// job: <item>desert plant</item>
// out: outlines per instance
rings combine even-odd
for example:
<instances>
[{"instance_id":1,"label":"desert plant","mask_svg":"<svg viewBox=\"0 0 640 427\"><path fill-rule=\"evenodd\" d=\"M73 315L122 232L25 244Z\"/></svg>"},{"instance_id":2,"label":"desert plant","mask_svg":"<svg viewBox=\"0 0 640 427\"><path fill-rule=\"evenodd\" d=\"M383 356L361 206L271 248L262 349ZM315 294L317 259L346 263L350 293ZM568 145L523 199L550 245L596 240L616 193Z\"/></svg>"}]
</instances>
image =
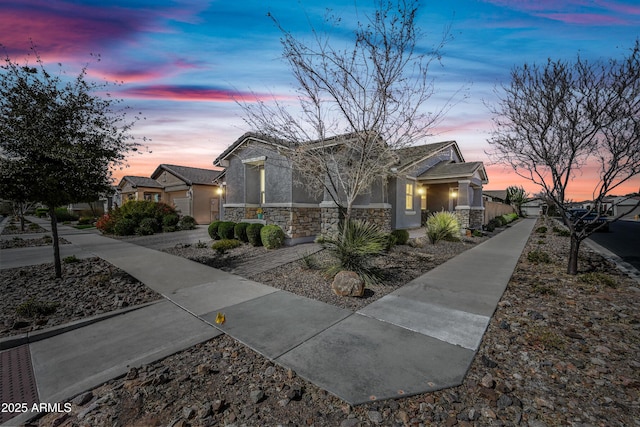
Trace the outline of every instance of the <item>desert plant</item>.
<instances>
[{"instance_id":1,"label":"desert plant","mask_svg":"<svg viewBox=\"0 0 640 427\"><path fill-rule=\"evenodd\" d=\"M31 318L39 316L47 316L53 314L56 310L60 303L52 302L40 301L32 298L22 303L16 307L16 311L18 315L24 317Z\"/></svg>"},{"instance_id":2,"label":"desert plant","mask_svg":"<svg viewBox=\"0 0 640 427\"><path fill-rule=\"evenodd\" d=\"M71 255L64 258L63 259L63 263L68 264L80 262L80 258L79 260L75 255Z\"/></svg>"},{"instance_id":3,"label":"desert plant","mask_svg":"<svg viewBox=\"0 0 640 427\"><path fill-rule=\"evenodd\" d=\"M229 221L223 221L218 227L217 233L220 239L234 239L234 234L235 222Z\"/></svg>"},{"instance_id":4,"label":"desert plant","mask_svg":"<svg viewBox=\"0 0 640 427\"><path fill-rule=\"evenodd\" d=\"M537 228L536 229L536 233L542 234L546 233L548 229L547 228L546 226L541 226Z\"/></svg>"},{"instance_id":5,"label":"desert plant","mask_svg":"<svg viewBox=\"0 0 640 427\"><path fill-rule=\"evenodd\" d=\"M396 240L395 244L400 245L406 245L409 239L409 232L406 230L400 229L399 229L391 231L393 232L390 234L396 238Z\"/></svg>"},{"instance_id":6,"label":"desert plant","mask_svg":"<svg viewBox=\"0 0 640 427\"><path fill-rule=\"evenodd\" d=\"M218 228L222 221L213 221L208 227L208 233L211 239L217 240L219 237L217 233Z\"/></svg>"},{"instance_id":7,"label":"desert plant","mask_svg":"<svg viewBox=\"0 0 640 427\"><path fill-rule=\"evenodd\" d=\"M325 237L322 246L326 249L337 259L337 263L330 266L327 270L328 275L333 276L343 270L354 271L369 285L379 282L382 276L380 271L372 265L372 259L383 252L388 241L388 237L374 224L358 220L348 220L339 224L338 235Z\"/></svg>"},{"instance_id":8,"label":"desert plant","mask_svg":"<svg viewBox=\"0 0 640 427\"><path fill-rule=\"evenodd\" d=\"M253 223L248 226L246 230L249 243L254 246L261 246L262 244L260 233L261 229L263 228L263 224L257 223Z\"/></svg>"},{"instance_id":9,"label":"desert plant","mask_svg":"<svg viewBox=\"0 0 640 427\"><path fill-rule=\"evenodd\" d=\"M302 256L299 261L299 263L302 267L306 269L313 270L318 268L318 263L313 254L308 252L305 252Z\"/></svg>"},{"instance_id":10,"label":"desert plant","mask_svg":"<svg viewBox=\"0 0 640 427\"><path fill-rule=\"evenodd\" d=\"M609 275L605 273L597 272L590 272L581 275L577 278L581 282L593 286L613 288L617 288L617 283L614 278Z\"/></svg>"},{"instance_id":11,"label":"desert plant","mask_svg":"<svg viewBox=\"0 0 640 427\"><path fill-rule=\"evenodd\" d=\"M243 242L247 243L248 241L247 232L247 228L250 224L251 223L241 222L237 224L236 224L234 228L234 232L235 238Z\"/></svg>"},{"instance_id":12,"label":"desert plant","mask_svg":"<svg viewBox=\"0 0 640 427\"><path fill-rule=\"evenodd\" d=\"M460 225L454 213L442 211L433 214L427 219L426 228L426 233L429 240L432 244L434 244L442 240L454 240L460 237Z\"/></svg>"},{"instance_id":13,"label":"desert plant","mask_svg":"<svg viewBox=\"0 0 640 427\"><path fill-rule=\"evenodd\" d=\"M198 241L195 245L196 248L202 249L207 247L207 245L206 243L199 240Z\"/></svg>"},{"instance_id":14,"label":"desert plant","mask_svg":"<svg viewBox=\"0 0 640 427\"><path fill-rule=\"evenodd\" d=\"M40 226L38 224L34 223L30 223L28 226L29 229L33 231L41 229L40 228Z\"/></svg>"},{"instance_id":15,"label":"desert plant","mask_svg":"<svg viewBox=\"0 0 640 427\"><path fill-rule=\"evenodd\" d=\"M195 220L192 216L186 215L182 217L181 217L179 221L178 226L181 230L191 230L196 228L196 222Z\"/></svg>"},{"instance_id":16,"label":"desert plant","mask_svg":"<svg viewBox=\"0 0 640 427\"><path fill-rule=\"evenodd\" d=\"M285 237L286 237L284 232L279 226L275 225L265 225L260 231L260 235L263 246L268 249L276 249L281 247L284 245Z\"/></svg>"},{"instance_id":17,"label":"desert plant","mask_svg":"<svg viewBox=\"0 0 640 427\"><path fill-rule=\"evenodd\" d=\"M551 259L548 253L538 249L535 250L531 251L527 254L527 260L535 264L547 263L551 263Z\"/></svg>"},{"instance_id":18,"label":"desert plant","mask_svg":"<svg viewBox=\"0 0 640 427\"><path fill-rule=\"evenodd\" d=\"M242 245L242 242L236 239L222 239L217 241L212 244L212 249L217 250L218 254L223 255L229 250L236 248Z\"/></svg>"}]
</instances>

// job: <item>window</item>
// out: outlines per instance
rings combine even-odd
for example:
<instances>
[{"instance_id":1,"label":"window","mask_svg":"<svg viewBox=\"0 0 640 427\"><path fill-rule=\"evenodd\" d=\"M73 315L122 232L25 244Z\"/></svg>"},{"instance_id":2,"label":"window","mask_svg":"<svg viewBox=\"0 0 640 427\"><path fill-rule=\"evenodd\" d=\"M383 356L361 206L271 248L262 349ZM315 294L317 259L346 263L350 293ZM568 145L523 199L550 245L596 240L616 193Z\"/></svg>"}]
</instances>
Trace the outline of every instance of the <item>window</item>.
<instances>
[{"instance_id":1,"label":"window","mask_svg":"<svg viewBox=\"0 0 640 427\"><path fill-rule=\"evenodd\" d=\"M414 183L412 182L406 184L406 200L405 209L409 211L414 209Z\"/></svg>"},{"instance_id":2,"label":"window","mask_svg":"<svg viewBox=\"0 0 640 427\"><path fill-rule=\"evenodd\" d=\"M259 170L260 188L260 204L265 204L266 197L265 196L265 190L266 186L265 177L265 172L264 165L262 165Z\"/></svg>"}]
</instances>

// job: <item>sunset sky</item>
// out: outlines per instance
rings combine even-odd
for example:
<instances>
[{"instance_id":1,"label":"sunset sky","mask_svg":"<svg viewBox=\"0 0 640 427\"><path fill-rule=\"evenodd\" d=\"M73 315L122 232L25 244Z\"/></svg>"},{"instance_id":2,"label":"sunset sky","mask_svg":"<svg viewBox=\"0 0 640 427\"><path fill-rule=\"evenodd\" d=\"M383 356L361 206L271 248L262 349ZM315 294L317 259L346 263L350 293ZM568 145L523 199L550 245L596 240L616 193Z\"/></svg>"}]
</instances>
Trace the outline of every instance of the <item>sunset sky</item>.
<instances>
[{"instance_id":1,"label":"sunset sky","mask_svg":"<svg viewBox=\"0 0 640 427\"><path fill-rule=\"evenodd\" d=\"M118 0L112 1L0 0L0 42L11 59L23 63L32 40L42 58L52 69L59 63L73 74L88 62L90 78L124 82L115 95L147 118L135 124L134 133L151 139L148 153L131 155L128 168L115 174L149 176L161 162L211 169L213 159L248 129L233 98L254 93L286 99L293 96L293 78L281 56L280 33L266 14L271 13L285 28L302 37L309 36L309 23L320 23L328 7L343 18L345 31L355 19L355 4L361 13L372 7L370 0L269 0L215 1ZM503 189L510 185L522 185L533 194L539 190L500 165L491 165L485 153L491 127L491 116L486 105L495 101L494 86L508 82L510 68L528 62L544 63L548 58L574 60L578 52L585 59L622 58L640 35L640 4L635 0L453 0L424 2L419 17L419 25L426 36L420 47L428 49L441 37L444 27L450 25L453 38L445 47L442 62L431 69L437 93L430 105L436 108L463 86L469 87L468 98L454 107L425 143L456 139L467 161L484 160L489 176L488 189ZM581 171L570 188L570 197L576 200L591 199L592 180L588 171ZM639 191L639 176L616 192L621 193ZM337 31L332 36L337 41L348 33ZM101 55L100 63L92 62L91 53Z\"/></svg>"}]
</instances>

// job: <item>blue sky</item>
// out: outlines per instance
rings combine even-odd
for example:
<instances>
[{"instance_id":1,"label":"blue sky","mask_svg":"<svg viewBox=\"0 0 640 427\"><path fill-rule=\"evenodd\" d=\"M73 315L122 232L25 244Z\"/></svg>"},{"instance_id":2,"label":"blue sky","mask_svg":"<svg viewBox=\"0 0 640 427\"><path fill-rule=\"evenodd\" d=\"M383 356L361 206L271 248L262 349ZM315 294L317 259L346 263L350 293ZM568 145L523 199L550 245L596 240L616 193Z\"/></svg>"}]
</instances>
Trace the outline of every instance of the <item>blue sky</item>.
<instances>
[{"instance_id":1,"label":"blue sky","mask_svg":"<svg viewBox=\"0 0 640 427\"><path fill-rule=\"evenodd\" d=\"M135 126L134 134L150 138L149 153L129 157L130 168L116 174L149 175L161 162L208 168L215 157L247 130L233 97L254 93L286 99L293 96L293 78L281 58L280 33L266 14L271 13L285 28L302 37L308 36L309 23L319 24L328 8L343 19L343 27L331 35L336 42L349 35L350 25L356 18L356 5L360 14L371 8L372 1L305 0L181 1L110 1L2 0L0 4L0 42L11 59L23 62L32 39L45 63L63 63L64 69L75 71L88 62L91 78L123 81L117 96L147 118ZM491 126L491 116L485 104L494 102L494 86L508 82L510 68L528 62L543 63L548 59L574 59L578 53L588 60L624 56L640 35L640 4L635 0L592 1L582 0L453 0L422 3L418 21L424 36L421 47L427 50L439 40L445 27L450 25L453 38L445 47L442 63L431 65L437 93L431 105L436 108L463 86L468 87L468 98L455 106L425 142L456 139L467 161L484 160L490 177L489 189L502 189L511 184L526 184L508 171L490 163L485 154ZM572 197L579 199L591 196L583 184L590 182L588 170L573 185ZM624 189L638 191L640 177ZM100 54L101 62L92 64L90 53Z\"/></svg>"}]
</instances>

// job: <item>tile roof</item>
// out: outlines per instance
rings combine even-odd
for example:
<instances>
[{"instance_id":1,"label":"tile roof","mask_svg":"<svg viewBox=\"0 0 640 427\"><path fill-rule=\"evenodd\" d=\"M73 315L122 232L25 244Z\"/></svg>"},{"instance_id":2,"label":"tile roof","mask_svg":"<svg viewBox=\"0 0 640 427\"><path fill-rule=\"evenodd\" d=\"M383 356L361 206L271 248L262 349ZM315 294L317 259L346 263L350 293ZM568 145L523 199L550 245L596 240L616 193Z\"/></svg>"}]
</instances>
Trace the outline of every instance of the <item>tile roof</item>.
<instances>
[{"instance_id":1,"label":"tile roof","mask_svg":"<svg viewBox=\"0 0 640 427\"><path fill-rule=\"evenodd\" d=\"M435 165L419 176L419 178L436 179L446 178L467 177L473 175L478 169L483 167L483 162L477 162L451 163L448 161L444 161Z\"/></svg>"},{"instance_id":2,"label":"tile roof","mask_svg":"<svg viewBox=\"0 0 640 427\"><path fill-rule=\"evenodd\" d=\"M165 164L160 164L151 176L156 179L161 174L162 170L166 170L177 177L183 180L188 185L198 184L207 185L213 185L214 180L219 177L222 171L184 166Z\"/></svg>"},{"instance_id":3,"label":"tile roof","mask_svg":"<svg viewBox=\"0 0 640 427\"><path fill-rule=\"evenodd\" d=\"M406 147L395 151L399 158L398 169L401 170L415 163L430 157L447 147L455 144L455 141L445 141L417 146Z\"/></svg>"},{"instance_id":4,"label":"tile roof","mask_svg":"<svg viewBox=\"0 0 640 427\"><path fill-rule=\"evenodd\" d=\"M118 186L119 187L126 181L130 182L133 187L141 187L160 188L164 188L161 184L155 180L151 178L139 176L124 176L120 182Z\"/></svg>"}]
</instances>

